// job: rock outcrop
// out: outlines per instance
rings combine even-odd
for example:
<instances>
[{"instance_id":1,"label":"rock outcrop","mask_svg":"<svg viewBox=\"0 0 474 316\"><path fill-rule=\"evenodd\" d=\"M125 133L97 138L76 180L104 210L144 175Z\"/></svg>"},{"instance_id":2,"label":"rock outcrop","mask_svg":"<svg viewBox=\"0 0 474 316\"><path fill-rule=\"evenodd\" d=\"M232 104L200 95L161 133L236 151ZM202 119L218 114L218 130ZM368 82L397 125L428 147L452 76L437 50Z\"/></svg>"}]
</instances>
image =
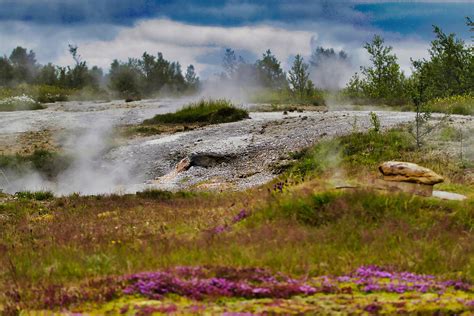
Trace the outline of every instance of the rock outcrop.
<instances>
[{"instance_id":1,"label":"rock outcrop","mask_svg":"<svg viewBox=\"0 0 474 316\"><path fill-rule=\"evenodd\" d=\"M388 161L381 164L379 167L380 172L382 173L385 181L405 182L421 184L429 185L433 185L444 181L443 177L431 170L413 163L392 161Z\"/></svg>"},{"instance_id":2,"label":"rock outcrop","mask_svg":"<svg viewBox=\"0 0 474 316\"><path fill-rule=\"evenodd\" d=\"M383 175L383 180L378 182L382 187L389 190L398 191L429 197L433 195L433 185L444 181L443 177L431 170L413 163L393 161L383 162L378 168Z\"/></svg>"}]
</instances>

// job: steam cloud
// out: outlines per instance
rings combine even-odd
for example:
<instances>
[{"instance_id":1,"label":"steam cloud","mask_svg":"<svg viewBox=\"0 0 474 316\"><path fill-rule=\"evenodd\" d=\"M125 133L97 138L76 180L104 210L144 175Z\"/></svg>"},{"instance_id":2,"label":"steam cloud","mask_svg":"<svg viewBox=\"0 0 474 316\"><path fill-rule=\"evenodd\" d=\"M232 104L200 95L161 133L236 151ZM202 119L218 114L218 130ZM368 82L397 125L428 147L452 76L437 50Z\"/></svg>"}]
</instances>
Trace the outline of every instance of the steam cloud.
<instances>
[{"instance_id":1,"label":"steam cloud","mask_svg":"<svg viewBox=\"0 0 474 316\"><path fill-rule=\"evenodd\" d=\"M139 176L131 176L131 170L132 166L123 162L111 159L107 159L107 154L111 147L111 141L113 134L113 127L111 123L101 119L91 122L90 127L85 130L75 131L79 133L68 138L63 146L66 148L66 154L73 159L69 168L68 168L58 176L56 181L52 182L41 176L38 172L32 171L25 175L15 175L9 174L0 176L4 178L0 180L0 186L4 182L4 191L8 193L14 193L20 191L35 191L46 190L51 191L58 195L65 195L75 193L85 194L116 193L120 193L133 183L138 183L142 182Z\"/></svg>"}]
</instances>

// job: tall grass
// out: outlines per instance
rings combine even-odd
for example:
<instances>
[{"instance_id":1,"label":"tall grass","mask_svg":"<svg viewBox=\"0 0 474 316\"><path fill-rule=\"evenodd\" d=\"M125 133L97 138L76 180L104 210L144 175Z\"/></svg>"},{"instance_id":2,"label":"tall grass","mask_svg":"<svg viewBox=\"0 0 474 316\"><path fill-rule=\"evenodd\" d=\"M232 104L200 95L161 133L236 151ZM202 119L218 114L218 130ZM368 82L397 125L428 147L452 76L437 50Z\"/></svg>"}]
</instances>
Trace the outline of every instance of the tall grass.
<instances>
[{"instance_id":1,"label":"tall grass","mask_svg":"<svg viewBox=\"0 0 474 316\"><path fill-rule=\"evenodd\" d=\"M457 95L443 98L436 98L427 102L427 106L434 112L435 112L464 115L474 115L474 95Z\"/></svg>"}]
</instances>

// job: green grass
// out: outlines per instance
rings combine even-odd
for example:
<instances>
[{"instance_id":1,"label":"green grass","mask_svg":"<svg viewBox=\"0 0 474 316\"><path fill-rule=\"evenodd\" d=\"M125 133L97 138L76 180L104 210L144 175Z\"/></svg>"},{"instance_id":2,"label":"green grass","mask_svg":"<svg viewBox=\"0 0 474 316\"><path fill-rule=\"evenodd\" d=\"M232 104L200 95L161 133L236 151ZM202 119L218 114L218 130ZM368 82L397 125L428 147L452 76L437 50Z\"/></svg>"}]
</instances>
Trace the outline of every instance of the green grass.
<instances>
[{"instance_id":1,"label":"green grass","mask_svg":"<svg viewBox=\"0 0 474 316\"><path fill-rule=\"evenodd\" d=\"M442 159L426 150L414 151L411 137L400 129L386 132L348 135L320 143L304 152L292 155L299 161L276 181L285 181L282 190L272 188L272 184L244 192L198 194L181 192L147 191L135 195L50 198L46 195L39 198L22 193L25 197L10 200L0 205L0 290L15 288L27 298L32 288L71 284L92 278L153 270L180 265L199 265L245 267L263 267L299 276L349 273L359 266L373 264L392 267L397 270L437 275L474 281L474 200L472 196L466 201L445 201L402 194L383 193L363 188L356 190L334 190L325 185L336 172L340 171L348 180L366 176L370 172L377 173L376 166L382 161L396 159L414 161L435 169L451 181L443 185L451 189L464 188L466 194L474 192L473 186L455 175L464 172L452 161ZM243 208L252 215L234 224L233 219ZM216 232L216 227L229 226L228 230Z\"/></svg>"},{"instance_id":2,"label":"green grass","mask_svg":"<svg viewBox=\"0 0 474 316\"><path fill-rule=\"evenodd\" d=\"M314 91L312 95L309 95L305 97L301 97L294 95L291 91L283 89L284 90L260 90L252 94L249 101L253 103L267 103L277 105L283 105L287 104L294 105L303 105L322 106L326 106L325 96L322 92L318 91Z\"/></svg>"},{"instance_id":3,"label":"green grass","mask_svg":"<svg viewBox=\"0 0 474 316\"><path fill-rule=\"evenodd\" d=\"M435 112L464 115L474 115L474 95L456 95L452 96L443 98L437 98L430 101L426 104L428 108Z\"/></svg>"},{"instance_id":4,"label":"green grass","mask_svg":"<svg viewBox=\"0 0 474 316\"><path fill-rule=\"evenodd\" d=\"M26 191L23 191L15 193L15 197L22 199L32 200L41 201L50 200L54 198L54 196L52 192L48 191L38 191L34 192Z\"/></svg>"},{"instance_id":5,"label":"green grass","mask_svg":"<svg viewBox=\"0 0 474 316\"><path fill-rule=\"evenodd\" d=\"M38 172L47 178L51 179L57 176L61 172L68 168L71 159L58 153L45 150L36 150L30 155L0 155L0 169L7 173L21 174L25 174L33 170Z\"/></svg>"},{"instance_id":6,"label":"green grass","mask_svg":"<svg viewBox=\"0 0 474 316\"><path fill-rule=\"evenodd\" d=\"M249 116L247 111L233 106L231 102L226 100L202 100L198 102L190 104L174 113L163 114L157 115L151 119L146 120L142 123L145 125L164 124L189 124L194 123L213 124L233 122L248 118Z\"/></svg>"},{"instance_id":7,"label":"green grass","mask_svg":"<svg viewBox=\"0 0 474 316\"><path fill-rule=\"evenodd\" d=\"M367 133L358 132L339 137L335 139L322 141L315 146L299 153L294 153L292 157L299 160L288 173L293 177L299 178L311 176L319 176L328 171L341 168L352 169L362 168L376 170L376 168L381 162L389 160L398 160L412 156L415 146L412 138L408 133L400 129L396 129L385 132L376 132L373 130Z\"/></svg>"}]
</instances>

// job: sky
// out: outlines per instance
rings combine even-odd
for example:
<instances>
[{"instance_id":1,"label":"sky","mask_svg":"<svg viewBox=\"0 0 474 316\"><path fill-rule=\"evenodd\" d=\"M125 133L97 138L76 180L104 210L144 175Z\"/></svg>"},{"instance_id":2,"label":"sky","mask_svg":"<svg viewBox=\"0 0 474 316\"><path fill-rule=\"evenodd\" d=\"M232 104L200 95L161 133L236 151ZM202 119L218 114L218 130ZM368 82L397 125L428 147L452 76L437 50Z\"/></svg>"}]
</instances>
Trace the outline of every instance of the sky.
<instances>
[{"instance_id":1,"label":"sky","mask_svg":"<svg viewBox=\"0 0 474 316\"><path fill-rule=\"evenodd\" d=\"M301 54L307 59L313 49L318 46L343 49L350 55L354 70L368 63L368 57L362 46L376 34L382 35L397 55L402 68L405 72L410 73L410 58L419 59L427 56L429 44L433 38L432 25L436 24L448 33L455 33L461 38L471 43L471 35L465 22L466 15L474 18L474 1L388 1L272 0L249 1L237 0L61 0L0 0L0 55L9 55L13 48L21 46L34 50L40 63L52 62L61 65L71 65L73 61L67 50L69 44L78 45L81 57L91 65L97 65L107 70L113 59L125 60L129 57L139 57L146 51L152 54L162 52L167 60L179 61L185 68L188 64L194 64L200 76L206 78L221 71L222 56L225 48L232 48L248 62L254 62L266 49L270 49L282 62L283 67L287 70L295 54Z\"/></svg>"}]
</instances>

